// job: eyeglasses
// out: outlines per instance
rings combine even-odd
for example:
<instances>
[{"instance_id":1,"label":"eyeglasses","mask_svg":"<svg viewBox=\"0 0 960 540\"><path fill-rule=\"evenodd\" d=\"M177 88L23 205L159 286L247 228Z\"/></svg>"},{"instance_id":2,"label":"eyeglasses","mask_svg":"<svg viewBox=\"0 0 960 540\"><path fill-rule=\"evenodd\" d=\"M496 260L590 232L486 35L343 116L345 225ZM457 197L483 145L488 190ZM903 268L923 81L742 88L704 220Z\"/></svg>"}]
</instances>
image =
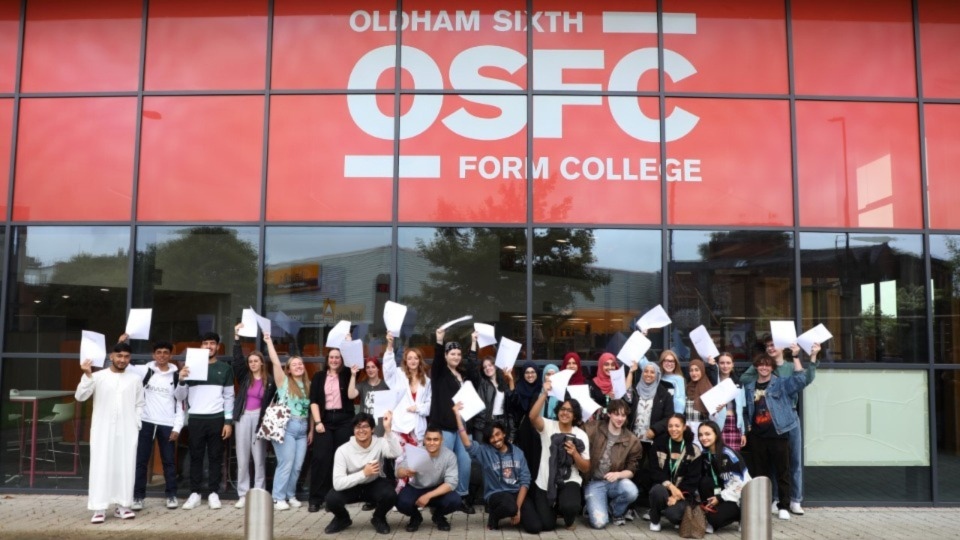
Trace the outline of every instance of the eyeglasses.
<instances>
[{"instance_id":1,"label":"eyeglasses","mask_svg":"<svg viewBox=\"0 0 960 540\"><path fill-rule=\"evenodd\" d=\"M572 413L573 411L573 409L569 407L563 407L559 409L559 412L567 412Z\"/></svg>"}]
</instances>

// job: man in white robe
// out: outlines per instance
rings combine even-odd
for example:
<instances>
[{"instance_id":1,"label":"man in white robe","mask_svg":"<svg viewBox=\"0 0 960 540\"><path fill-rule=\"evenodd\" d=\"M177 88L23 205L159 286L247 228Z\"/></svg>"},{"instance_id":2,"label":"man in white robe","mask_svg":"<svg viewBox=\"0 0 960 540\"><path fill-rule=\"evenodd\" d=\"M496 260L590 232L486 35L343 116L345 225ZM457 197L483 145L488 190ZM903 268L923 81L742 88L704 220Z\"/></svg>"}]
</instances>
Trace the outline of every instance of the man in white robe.
<instances>
[{"instance_id":1,"label":"man in white robe","mask_svg":"<svg viewBox=\"0 0 960 540\"><path fill-rule=\"evenodd\" d=\"M141 425L141 413L145 403L141 376L126 370L131 360L131 349L128 343L117 343L110 356L111 366L92 374L92 361L86 358L80 365L84 373L75 394L76 401L83 401L94 397L93 413L91 422L88 509L94 511L91 523L103 523L109 504L116 504L115 517L122 519L131 519L136 516L131 509L134 484L138 435Z\"/></svg>"}]
</instances>

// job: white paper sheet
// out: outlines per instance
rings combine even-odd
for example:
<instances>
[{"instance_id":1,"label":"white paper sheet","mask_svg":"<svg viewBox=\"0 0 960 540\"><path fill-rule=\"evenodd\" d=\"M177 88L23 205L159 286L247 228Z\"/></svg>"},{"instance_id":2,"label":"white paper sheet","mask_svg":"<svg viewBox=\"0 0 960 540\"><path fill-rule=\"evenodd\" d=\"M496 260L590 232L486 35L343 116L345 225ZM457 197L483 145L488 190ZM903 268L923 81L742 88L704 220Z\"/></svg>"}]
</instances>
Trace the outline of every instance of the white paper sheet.
<instances>
[{"instance_id":1,"label":"white paper sheet","mask_svg":"<svg viewBox=\"0 0 960 540\"><path fill-rule=\"evenodd\" d=\"M193 348L186 349L185 366L189 368L189 375L185 380L198 380L203 381L207 380L209 364L209 352L207 349Z\"/></svg>"},{"instance_id":2,"label":"white paper sheet","mask_svg":"<svg viewBox=\"0 0 960 540\"><path fill-rule=\"evenodd\" d=\"M127 321L125 332L130 339L135 339L148 340L151 325L152 315L152 308L146 308L142 309L131 309Z\"/></svg>"},{"instance_id":3,"label":"white paper sheet","mask_svg":"<svg viewBox=\"0 0 960 540\"><path fill-rule=\"evenodd\" d=\"M397 404L398 400L398 393L394 390L387 389L389 390L375 391L373 392L374 402L374 417L378 419L384 417L386 412L393 411Z\"/></svg>"},{"instance_id":4,"label":"white paper sheet","mask_svg":"<svg viewBox=\"0 0 960 540\"><path fill-rule=\"evenodd\" d=\"M242 310L241 324L243 325L238 333L239 337L256 338L258 333L258 327L255 310L252 307Z\"/></svg>"},{"instance_id":5,"label":"white paper sheet","mask_svg":"<svg viewBox=\"0 0 960 540\"><path fill-rule=\"evenodd\" d=\"M496 416L502 415L504 412L504 407L503 409L505 395L503 392L497 391L493 405L493 415Z\"/></svg>"},{"instance_id":6,"label":"white paper sheet","mask_svg":"<svg viewBox=\"0 0 960 540\"><path fill-rule=\"evenodd\" d=\"M617 358L628 366L641 360L652 345L651 341L639 331L634 331L630 337L617 354Z\"/></svg>"},{"instance_id":7,"label":"white paper sheet","mask_svg":"<svg viewBox=\"0 0 960 540\"><path fill-rule=\"evenodd\" d=\"M645 332L650 329L657 328L661 328L671 324L671 320L661 305L658 305L641 316L637 323L637 327L641 332Z\"/></svg>"},{"instance_id":8,"label":"white paper sheet","mask_svg":"<svg viewBox=\"0 0 960 540\"><path fill-rule=\"evenodd\" d=\"M494 327L491 325L483 323L474 323L474 328L478 335L478 344L480 348L490 346L496 344L496 340Z\"/></svg>"},{"instance_id":9,"label":"white paper sheet","mask_svg":"<svg viewBox=\"0 0 960 540\"><path fill-rule=\"evenodd\" d=\"M454 404L462 402L464 407L460 411L461 417L465 423L481 412L486 408L484 403L478 394L470 381L465 381L458 392L451 398Z\"/></svg>"},{"instance_id":10,"label":"white paper sheet","mask_svg":"<svg viewBox=\"0 0 960 540\"><path fill-rule=\"evenodd\" d=\"M717 411L717 407L721 405L725 405L736 398L737 395L740 391L730 378L726 378L720 383L701 395L700 399L708 412L712 415Z\"/></svg>"},{"instance_id":11,"label":"white paper sheet","mask_svg":"<svg viewBox=\"0 0 960 540\"><path fill-rule=\"evenodd\" d=\"M770 321L770 326L772 338L775 346L780 350L788 348L797 342L797 335L795 326L793 321Z\"/></svg>"},{"instance_id":12,"label":"white paper sheet","mask_svg":"<svg viewBox=\"0 0 960 540\"><path fill-rule=\"evenodd\" d=\"M440 326L439 330L445 330L458 323L470 320L474 317L471 315L467 315L447 322Z\"/></svg>"},{"instance_id":13,"label":"white paper sheet","mask_svg":"<svg viewBox=\"0 0 960 540\"><path fill-rule=\"evenodd\" d=\"M272 325L271 321L267 318L260 315L254 312L257 324L261 332L265 334L272 334Z\"/></svg>"},{"instance_id":14,"label":"white paper sheet","mask_svg":"<svg viewBox=\"0 0 960 540\"><path fill-rule=\"evenodd\" d=\"M421 473L430 471L435 467L431 459L428 451L424 448L412 445L405 445L404 450L405 455L404 462L405 467L416 472Z\"/></svg>"},{"instance_id":15,"label":"white paper sheet","mask_svg":"<svg viewBox=\"0 0 960 540\"><path fill-rule=\"evenodd\" d=\"M581 407L581 421L588 421L592 416L601 406L590 397L589 385L572 385L567 387L570 397L578 402Z\"/></svg>"},{"instance_id":16,"label":"white paper sheet","mask_svg":"<svg viewBox=\"0 0 960 540\"><path fill-rule=\"evenodd\" d=\"M92 366L103 368L106 356L105 335L94 331L82 330L79 359L81 364L87 359L92 360Z\"/></svg>"},{"instance_id":17,"label":"white paper sheet","mask_svg":"<svg viewBox=\"0 0 960 540\"><path fill-rule=\"evenodd\" d=\"M391 428L394 432L407 434L412 432L416 428L417 422L417 413L407 411L409 407L415 404L407 391L403 390L399 401L393 410L393 415L391 423Z\"/></svg>"},{"instance_id":18,"label":"white paper sheet","mask_svg":"<svg viewBox=\"0 0 960 540\"><path fill-rule=\"evenodd\" d=\"M797 341L798 344L808 355L811 354L813 344L818 343L822 345L833 337L827 328L822 324L818 324L817 326L798 336Z\"/></svg>"},{"instance_id":19,"label":"white paper sheet","mask_svg":"<svg viewBox=\"0 0 960 540\"><path fill-rule=\"evenodd\" d=\"M399 337L404 320L408 309L407 306L391 301L387 301L384 306L383 318L387 331L391 332L394 337Z\"/></svg>"},{"instance_id":20,"label":"white paper sheet","mask_svg":"<svg viewBox=\"0 0 960 540\"><path fill-rule=\"evenodd\" d=\"M521 344L506 337L502 337L497 352L495 363L496 367L506 371L512 370L516 362L522 346Z\"/></svg>"},{"instance_id":21,"label":"white paper sheet","mask_svg":"<svg viewBox=\"0 0 960 540\"><path fill-rule=\"evenodd\" d=\"M611 379L613 392L615 399L621 399L627 392L625 367L621 366L619 369L611 371L609 374ZM598 369L603 369L602 367Z\"/></svg>"},{"instance_id":22,"label":"white paper sheet","mask_svg":"<svg viewBox=\"0 0 960 540\"><path fill-rule=\"evenodd\" d=\"M325 344L326 347L339 347L349 333L351 324L350 321L342 320L335 325L333 329L331 329L327 336Z\"/></svg>"},{"instance_id":23,"label":"white paper sheet","mask_svg":"<svg viewBox=\"0 0 960 540\"><path fill-rule=\"evenodd\" d=\"M296 337L299 333L299 331L302 327L302 323L296 320L291 318L282 311L273 314L273 319L277 326L281 328L287 334ZM268 313L268 318L271 316Z\"/></svg>"},{"instance_id":24,"label":"white paper sheet","mask_svg":"<svg viewBox=\"0 0 960 540\"><path fill-rule=\"evenodd\" d=\"M364 365L363 350L363 342L359 340L351 340L349 341L343 341L339 346L344 365L348 368L356 367L363 369Z\"/></svg>"},{"instance_id":25,"label":"white paper sheet","mask_svg":"<svg viewBox=\"0 0 960 540\"><path fill-rule=\"evenodd\" d=\"M564 369L555 373L550 377L551 389L549 395L559 400L564 400L566 390L571 378L575 372L571 370Z\"/></svg>"},{"instance_id":26,"label":"white paper sheet","mask_svg":"<svg viewBox=\"0 0 960 540\"><path fill-rule=\"evenodd\" d=\"M701 359L705 361L710 357L717 358L720 354L712 338L704 325L701 325L690 332L689 337L697 352Z\"/></svg>"}]
</instances>

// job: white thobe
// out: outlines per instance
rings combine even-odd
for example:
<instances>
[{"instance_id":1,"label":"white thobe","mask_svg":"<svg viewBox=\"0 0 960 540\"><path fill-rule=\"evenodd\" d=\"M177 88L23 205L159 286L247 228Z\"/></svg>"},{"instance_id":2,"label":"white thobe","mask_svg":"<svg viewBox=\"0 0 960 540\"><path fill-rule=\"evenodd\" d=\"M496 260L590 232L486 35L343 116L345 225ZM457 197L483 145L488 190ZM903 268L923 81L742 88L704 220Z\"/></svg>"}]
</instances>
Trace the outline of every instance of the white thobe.
<instances>
[{"instance_id":1,"label":"white thobe","mask_svg":"<svg viewBox=\"0 0 960 540\"><path fill-rule=\"evenodd\" d=\"M126 507L132 505L135 475L138 435L141 424L141 413L144 407L144 393L141 378L132 372L116 373L107 368L94 373L92 377L82 376L75 394L77 401L85 401L93 395L94 399L91 425L88 509L94 511L106 511L111 503Z\"/></svg>"}]
</instances>

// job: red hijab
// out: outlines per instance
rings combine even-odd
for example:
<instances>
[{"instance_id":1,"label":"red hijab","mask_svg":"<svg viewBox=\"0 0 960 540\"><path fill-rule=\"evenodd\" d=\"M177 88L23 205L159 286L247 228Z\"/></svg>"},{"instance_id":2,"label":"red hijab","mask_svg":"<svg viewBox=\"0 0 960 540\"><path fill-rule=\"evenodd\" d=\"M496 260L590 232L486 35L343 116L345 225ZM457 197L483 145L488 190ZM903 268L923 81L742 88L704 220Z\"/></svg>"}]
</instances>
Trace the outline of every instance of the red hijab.
<instances>
[{"instance_id":1,"label":"red hijab","mask_svg":"<svg viewBox=\"0 0 960 540\"><path fill-rule=\"evenodd\" d=\"M594 383L601 391L604 395L608 395L613 391L612 386L612 381L608 373L604 368L605 363L611 360L616 364L616 359L612 353L604 352L598 360L598 365L597 376L592 379Z\"/></svg>"},{"instance_id":2,"label":"red hijab","mask_svg":"<svg viewBox=\"0 0 960 540\"><path fill-rule=\"evenodd\" d=\"M566 369L571 359L575 361L577 366L575 371L568 384L571 385L582 385L587 383L582 373L582 365L580 356L576 352L571 352L566 354L560 367L562 369Z\"/></svg>"}]
</instances>

